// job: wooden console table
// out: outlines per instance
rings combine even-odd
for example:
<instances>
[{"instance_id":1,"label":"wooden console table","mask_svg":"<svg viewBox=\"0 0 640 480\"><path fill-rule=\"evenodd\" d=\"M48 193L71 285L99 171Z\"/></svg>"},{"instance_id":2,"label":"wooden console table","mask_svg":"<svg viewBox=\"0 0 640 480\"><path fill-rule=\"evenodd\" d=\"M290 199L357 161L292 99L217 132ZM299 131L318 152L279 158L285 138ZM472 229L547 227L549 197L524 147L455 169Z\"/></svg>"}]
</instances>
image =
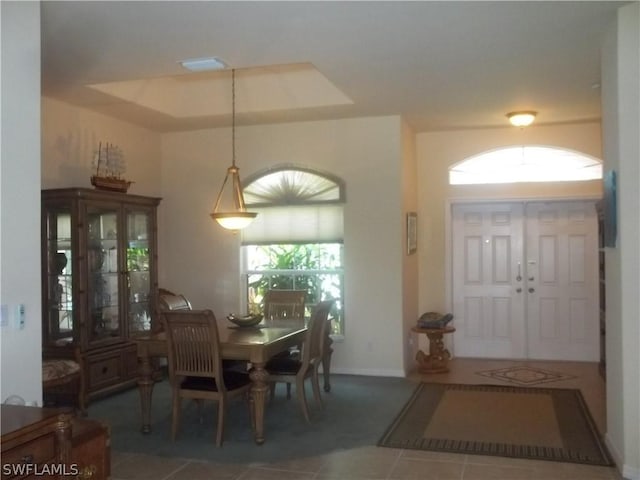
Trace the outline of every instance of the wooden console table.
<instances>
[{"instance_id":1,"label":"wooden console table","mask_svg":"<svg viewBox=\"0 0 640 480\"><path fill-rule=\"evenodd\" d=\"M451 356L449 351L444 346L443 339L443 335L455 332L455 327L447 326L443 328L428 328L412 327L413 332L426 334L429 340L429 354L425 354L423 351L419 350L416 355L416 361L418 364L420 372L425 373L444 373L449 372L448 363Z\"/></svg>"},{"instance_id":2,"label":"wooden console table","mask_svg":"<svg viewBox=\"0 0 640 480\"><path fill-rule=\"evenodd\" d=\"M110 436L109 429L98 421L74 418L71 409L27 407L25 406L1 405L1 430L2 480L16 478L67 478L104 480L110 477Z\"/></svg>"}]
</instances>

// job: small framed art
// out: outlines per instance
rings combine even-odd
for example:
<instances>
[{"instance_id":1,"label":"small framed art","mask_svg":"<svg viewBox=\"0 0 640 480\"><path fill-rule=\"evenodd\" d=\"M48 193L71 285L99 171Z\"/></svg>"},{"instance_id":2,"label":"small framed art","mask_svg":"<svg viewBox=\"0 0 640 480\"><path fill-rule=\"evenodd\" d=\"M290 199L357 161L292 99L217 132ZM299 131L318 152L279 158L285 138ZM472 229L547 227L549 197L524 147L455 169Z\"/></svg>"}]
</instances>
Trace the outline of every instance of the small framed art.
<instances>
[{"instance_id":1,"label":"small framed art","mask_svg":"<svg viewBox=\"0 0 640 480\"><path fill-rule=\"evenodd\" d=\"M604 246L615 248L617 241L617 190L616 173L613 169L604 173L603 178L603 189L604 193L603 197L604 211Z\"/></svg>"},{"instance_id":2,"label":"small framed art","mask_svg":"<svg viewBox=\"0 0 640 480\"><path fill-rule=\"evenodd\" d=\"M406 224L407 244L407 255L410 255L416 252L417 248L417 212L407 212Z\"/></svg>"}]
</instances>

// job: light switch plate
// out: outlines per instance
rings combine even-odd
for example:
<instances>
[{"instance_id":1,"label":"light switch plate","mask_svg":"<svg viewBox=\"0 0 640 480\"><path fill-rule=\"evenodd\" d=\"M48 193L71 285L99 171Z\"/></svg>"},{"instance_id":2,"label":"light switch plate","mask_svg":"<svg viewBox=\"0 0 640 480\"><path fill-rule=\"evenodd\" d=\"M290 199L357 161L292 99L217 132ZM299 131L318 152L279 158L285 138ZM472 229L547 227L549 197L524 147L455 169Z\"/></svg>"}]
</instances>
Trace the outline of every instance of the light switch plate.
<instances>
[{"instance_id":1,"label":"light switch plate","mask_svg":"<svg viewBox=\"0 0 640 480\"><path fill-rule=\"evenodd\" d=\"M8 305L7 304L4 304L0 305L0 328L8 327L9 321L8 309Z\"/></svg>"},{"instance_id":2,"label":"light switch plate","mask_svg":"<svg viewBox=\"0 0 640 480\"><path fill-rule=\"evenodd\" d=\"M24 329L25 325L25 304L19 304L15 306L14 319L14 327L16 330L20 330Z\"/></svg>"}]
</instances>

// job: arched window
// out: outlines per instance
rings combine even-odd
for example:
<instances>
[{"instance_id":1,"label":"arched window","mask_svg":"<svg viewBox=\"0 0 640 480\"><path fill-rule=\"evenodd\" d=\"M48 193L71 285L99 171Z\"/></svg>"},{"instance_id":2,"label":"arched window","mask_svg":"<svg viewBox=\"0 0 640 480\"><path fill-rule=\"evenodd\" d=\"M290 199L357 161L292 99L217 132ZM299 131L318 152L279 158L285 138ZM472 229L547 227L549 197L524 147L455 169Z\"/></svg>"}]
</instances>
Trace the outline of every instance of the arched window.
<instances>
[{"instance_id":1,"label":"arched window","mask_svg":"<svg viewBox=\"0 0 640 480\"><path fill-rule=\"evenodd\" d=\"M343 219L344 183L336 177L301 167L281 166L247 180L244 190L244 198L248 208L260 214L251 225L242 231L243 244L262 244L278 242L298 243L303 242L326 242L343 243Z\"/></svg>"},{"instance_id":2,"label":"arched window","mask_svg":"<svg viewBox=\"0 0 640 480\"><path fill-rule=\"evenodd\" d=\"M245 180L244 197L248 210L258 212L258 216L250 226L241 231L243 249L244 271L247 281L247 302L251 308L258 308L267 289L303 289L307 291L306 307L308 315L319 301L331 298L336 302L332 314L333 320L332 333L340 335L344 332L343 302L344 268L343 242L344 234L343 222L344 184L338 177L305 168L287 165L268 170Z\"/></svg>"},{"instance_id":3,"label":"arched window","mask_svg":"<svg viewBox=\"0 0 640 480\"><path fill-rule=\"evenodd\" d=\"M602 163L598 159L572 150L543 146L528 145L501 148L485 152L468 158L452 166L449 170L449 181L450 185L533 182L580 181L598 179L602 178Z\"/></svg>"}]
</instances>

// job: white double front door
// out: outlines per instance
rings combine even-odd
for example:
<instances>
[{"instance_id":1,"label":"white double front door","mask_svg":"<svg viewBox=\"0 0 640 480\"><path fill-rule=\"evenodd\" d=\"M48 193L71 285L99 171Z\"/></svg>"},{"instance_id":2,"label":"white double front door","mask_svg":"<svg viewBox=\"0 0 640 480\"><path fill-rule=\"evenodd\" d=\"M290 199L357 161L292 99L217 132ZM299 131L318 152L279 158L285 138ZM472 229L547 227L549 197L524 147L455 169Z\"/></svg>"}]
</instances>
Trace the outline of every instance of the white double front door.
<instances>
[{"instance_id":1,"label":"white double front door","mask_svg":"<svg viewBox=\"0 0 640 480\"><path fill-rule=\"evenodd\" d=\"M467 204L456 204L452 208L452 294L455 331L453 341L454 355L467 357L595 361L599 359L598 326L597 220L593 201L556 201Z\"/></svg>"}]
</instances>

